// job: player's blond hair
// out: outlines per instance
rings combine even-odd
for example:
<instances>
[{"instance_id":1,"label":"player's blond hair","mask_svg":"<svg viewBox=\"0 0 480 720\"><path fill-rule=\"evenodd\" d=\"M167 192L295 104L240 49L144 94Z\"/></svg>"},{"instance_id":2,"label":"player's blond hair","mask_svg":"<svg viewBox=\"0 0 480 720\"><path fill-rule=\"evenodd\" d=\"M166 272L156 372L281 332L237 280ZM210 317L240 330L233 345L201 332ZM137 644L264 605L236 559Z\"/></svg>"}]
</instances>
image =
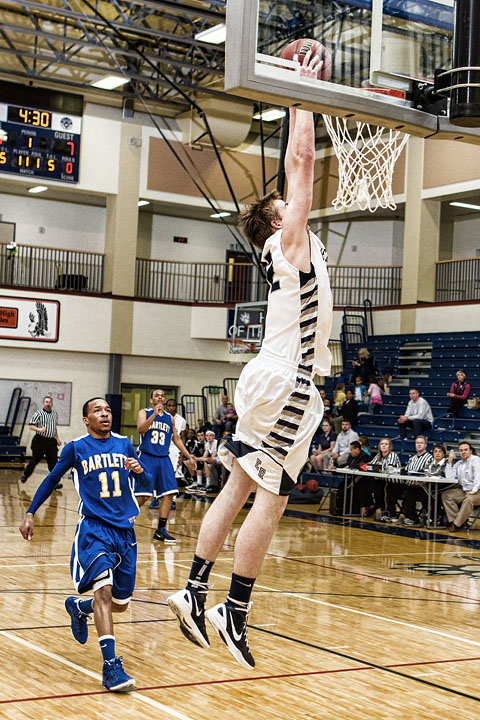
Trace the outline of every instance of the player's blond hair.
<instances>
[{"instance_id":1,"label":"player's blond hair","mask_svg":"<svg viewBox=\"0 0 480 720\"><path fill-rule=\"evenodd\" d=\"M274 190L245 207L239 216L239 224L244 234L252 244L263 250L264 242L274 233L270 222L281 219L274 204L274 200L281 199L281 194L276 190Z\"/></svg>"}]
</instances>

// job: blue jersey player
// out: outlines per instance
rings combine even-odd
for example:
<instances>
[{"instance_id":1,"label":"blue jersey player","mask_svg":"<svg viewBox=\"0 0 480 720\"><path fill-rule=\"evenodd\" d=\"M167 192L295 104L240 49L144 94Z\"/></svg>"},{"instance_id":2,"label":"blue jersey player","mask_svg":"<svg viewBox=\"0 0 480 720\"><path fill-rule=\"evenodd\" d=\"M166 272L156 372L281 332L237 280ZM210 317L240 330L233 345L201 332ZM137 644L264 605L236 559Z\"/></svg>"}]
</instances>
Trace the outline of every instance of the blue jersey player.
<instances>
[{"instance_id":1,"label":"blue jersey player","mask_svg":"<svg viewBox=\"0 0 480 720\"><path fill-rule=\"evenodd\" d=\"M74 638L83 645L88 637L87 616L93 613L103 659L103 686L112 691L128 690L136 681L123 670L121 657L116 657L112 612L125 612L134 589L136 569L137 544L133 524L140 510L133 491L133 475L137 483L144 481L150 485L151 477L144 471L128 438L111 432L112 414L107 401L94 397L83 405L83 421L87 428L87 434L66 444L56 465L39 487L19 529L25 540L31 540L34 532L34 514L55 489L59 481L68 470L72 469L74 486L80 497L78 511L80 515L71 554L71 574L76 589L80 594L93 590L94 598L84 599L71 596L64 602L71 619L71 627Z\"/></svg>"},{"instance_id":2,"label":"blue jersey player","mask_svg":"<svg viewBox=\"0 0 480 720\"><path fill-rule=\"evenodd\" d=\"M151 392L150 402L152 407L140 410L137 419L137 428L142 437L139 448L141 460L146 469L152 475L152 485L148 488L134 488L140 506L153 494L155 499L159 501L159 519L157 529L153 535L153 539L172 544L176 542L175 538L169 534L166 528L167 521L173 497L178 491L175 473L169 454L171 441L187 459L187 466L190 472L195 472L196 464L194 456L189 453L176 431L172 416L164 410L165 400L165 392L161 389L156 389Z\"/></svg>"}]
</instances>

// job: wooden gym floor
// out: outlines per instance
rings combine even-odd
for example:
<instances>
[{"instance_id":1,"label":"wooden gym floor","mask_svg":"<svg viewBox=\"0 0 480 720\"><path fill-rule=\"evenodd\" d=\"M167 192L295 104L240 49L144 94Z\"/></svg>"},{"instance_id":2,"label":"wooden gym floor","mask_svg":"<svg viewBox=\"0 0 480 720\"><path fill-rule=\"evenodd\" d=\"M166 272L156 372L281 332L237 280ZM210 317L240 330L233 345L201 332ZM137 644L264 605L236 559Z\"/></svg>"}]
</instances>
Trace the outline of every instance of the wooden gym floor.
<instances>
[{"instance_id":1,"label":"wooden gym floor","mask_svg":"<svg viewBox=\"0 0 480 720\"><path fill-rule=\"evenodd\" d=\"M194 647L184 639L166 605L167 596L185 584L200 522L210 499L179 498L170 526L178 545L166 546L151 541L156 515L145 505L137 522L139 558L136 593L129 609L115 624L118 654L124 655L125 669L136 678L137 691L123 695L108 693L101 686L101 658L93 622L85 647L73 641L63 599L73 592L69 571L70 548L75 528L77 497L69 479L38 512L35 539L27 544L16 529L44 470L43 465L24 486L18 482L19 470L0 469L1 506L0 535L0 647L3 682L0 692L0 718L36 720L112 718L116 720L156 718L186 720L284 720L392 718L422 720L450 717L472 720L480 717L480 617L480 531L459 534L386 526L370 521L330 517L313 506L290 506L280 524L255 587L249 626L250 646L256 660L255 670L247 671L238 666L212 630L210 651ZM212 571L209 605L223 600L229 584L233 544L242 516L238 518Z\"/></svg>"}]
</instances>

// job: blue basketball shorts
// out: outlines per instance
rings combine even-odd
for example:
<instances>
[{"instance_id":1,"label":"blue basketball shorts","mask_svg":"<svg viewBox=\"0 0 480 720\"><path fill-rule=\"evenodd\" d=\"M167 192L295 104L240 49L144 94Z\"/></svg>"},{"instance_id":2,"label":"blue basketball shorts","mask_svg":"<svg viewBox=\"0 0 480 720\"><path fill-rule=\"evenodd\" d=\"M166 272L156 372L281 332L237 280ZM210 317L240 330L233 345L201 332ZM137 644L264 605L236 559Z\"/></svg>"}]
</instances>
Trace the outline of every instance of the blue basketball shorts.
<instances>
[{"instance_id":1,"label":"blue basketball shorts","mask_svg":"<svg viewBox=\"0 0 480 720\"><path fill-rule=\"evenodd\" d=\"M153 478L153 483L151 489L142 489L136 482L134 492L136 496L149 496L153 494L157 498L170 494L174 494L178 492L178 488L172 463L169 456L155 456L142 452L139 457L142 464Z\"/></svg>"},{"instance_id":2,"label":"blue basketball shorts","mask_svg":"<svg viewBox=\"0 0 480 720\"><path fill-rule=\"evenodd\" d=\"M76 590L81 594L89 591L101 579L110 573L113 581L112 598L124 605L131 598L134 589L136 572L137 544L134 528L116 528L89 517L81 517L77 524L72 550L70 567L72 577Z\"/></svg>"}]
</instances>

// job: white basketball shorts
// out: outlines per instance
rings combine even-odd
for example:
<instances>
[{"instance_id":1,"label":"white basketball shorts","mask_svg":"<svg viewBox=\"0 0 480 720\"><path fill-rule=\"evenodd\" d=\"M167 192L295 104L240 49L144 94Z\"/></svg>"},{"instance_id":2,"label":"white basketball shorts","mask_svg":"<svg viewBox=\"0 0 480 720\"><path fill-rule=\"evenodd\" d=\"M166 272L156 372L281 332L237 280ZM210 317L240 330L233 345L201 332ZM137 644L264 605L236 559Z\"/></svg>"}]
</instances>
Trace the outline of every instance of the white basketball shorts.
<instances>
[{"instance_id":1,"label":"white basketball shorts","mask_svg":"<svg viewBox=\"0 0 480 720\"><path fill-rule=\"evenodd\" d=\"M234 455L244 470L256 483L275 494L288 495L307 459L311 440L323 417L323 402L313 382L313 376L306 373L293 364L263 351L246 365L240 376L235 393L235 408L239 418L233 438L227 442L219 453L221 461L231 470Z\"/></svg>"}]
</instances>

